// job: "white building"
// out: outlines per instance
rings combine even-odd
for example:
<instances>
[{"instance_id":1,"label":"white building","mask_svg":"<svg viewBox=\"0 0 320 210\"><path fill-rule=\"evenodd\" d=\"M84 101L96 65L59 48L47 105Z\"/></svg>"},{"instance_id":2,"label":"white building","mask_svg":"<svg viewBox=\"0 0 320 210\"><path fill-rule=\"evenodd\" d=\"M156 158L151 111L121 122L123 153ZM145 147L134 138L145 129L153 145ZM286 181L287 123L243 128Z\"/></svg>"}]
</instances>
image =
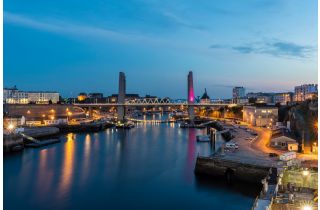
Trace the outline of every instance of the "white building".
<instances>
[{"instance_id":1,"label":"white building","mask_svg":"<svg viewBox=\"0 0 320 210\"><path fill-rule=\"evenodd\" d=\"M4 88L3 93L3 99L4 103L13 104L27 104L31 102L33 103L42 104L48 104L51 99L52 103L57 103L59 100L59 93L55 92L43 91L21 91L16 88L16 86L12 87L14 88Z\"/></svg>"},{"instance_id":2,"label":"white building","mask_svg":"<svg viewBox=\"0 0 320 210\"><path fill-rule=\"evenodd\" d=\"M3 93L3 99L4 103L17 104L25 104L29 103L27 93L22 91L19 91L15 86L12 88L4 88Z\"/></svg>"},{"instance_id":3,"label":"white building","mask_svg":"<svg viewBox=\"0 0 320 210\"><path fill-rule=\"evenodd\" d=\"M59 93L55 92L43 91L37 91L39 92L33 91L28 91L27 94L28 94L28 98L29 102L32 102L42 104L48 104L51 99L52 103L57 103L59 100Z\"/></svg>"},{"instance_id":4,"label":"white building","mask_svg":"<svg viewBox=\"0 0 320 210\"><path fill-rule=\"evenodd\" d=\"M68 124L68 120L66 118L62 118L60 119L45 120L44 119L44 124L47 125L57 125L64 124Z\"/></svg>"},{"instance_id":5,"label":"white building","mask_svg":"<svg viewBox=\"0 0 320 210\"><path fill-rule=\"evenodd\" d=\"M250 124L254 126L265 127L271 127L276 124L276 123L278 119L278 108L273 106L244 106L243 111L243 121Z\"/></svg>"},{"instance_id":6,"label":"white building","mask_svg":"<svg viewBox=\"0 0 320 210\"><path fill-rule=\"evenodd\" d=\"M315 95L316 97L318 93L318 85L316 84L303 84L305 85L297 86L294 89L294 101L304 101L308 99L312 99Z\"/></svg>"}]
</instances>

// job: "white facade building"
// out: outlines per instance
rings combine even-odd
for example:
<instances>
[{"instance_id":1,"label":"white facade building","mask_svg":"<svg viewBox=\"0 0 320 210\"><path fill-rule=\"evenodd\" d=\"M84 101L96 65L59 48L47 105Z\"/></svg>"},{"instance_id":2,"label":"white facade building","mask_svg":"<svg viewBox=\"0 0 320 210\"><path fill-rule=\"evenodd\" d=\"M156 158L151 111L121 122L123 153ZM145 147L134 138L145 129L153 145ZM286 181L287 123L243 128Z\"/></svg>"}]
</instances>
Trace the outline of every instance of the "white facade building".
<instances>
[{"instance_id":1,"label":"white facade building","mask_svg":"<svg viewBox=\"0 0 320 210\"><path fill-rule=\"evenodd\" d=\"M271 127L276 124L276 123L278 119L278 108L273 106L244 106L243 109L243 121L250 124L254 126L265 127L263 126L270 127Z\"/></svg>"},{"instance_id":2,"label":"white facade building","mask_svg":"<svg viewBox=\"0 0 320 210\"><path fill-rule=\"evenodd\" d=\"M3 93L3 99L4 103L13 104L27 104L31 102L33 103L42 104L48 104L51 99L52 103L57 103L59 100L59 93L55 92L43 91L21 91L16 88L16 86L12 87L14 88L4 88Z\"/></svg>"},{"instance_id":3,"label":"white facade building","mask_svg":"<svg viewBox=\"0 0 320 210\"><path fill-rule=\"evenodd\" d=\"M27 91L28 97L29 102L39 103L39 104L43 103L45 104L49 103L50 99L52 102L53 103L57 103L59 100L59 93L55 92L51 92L41 91L37 92L33 91L29 91L28 93Z\"/></svg>"}]
</instances>

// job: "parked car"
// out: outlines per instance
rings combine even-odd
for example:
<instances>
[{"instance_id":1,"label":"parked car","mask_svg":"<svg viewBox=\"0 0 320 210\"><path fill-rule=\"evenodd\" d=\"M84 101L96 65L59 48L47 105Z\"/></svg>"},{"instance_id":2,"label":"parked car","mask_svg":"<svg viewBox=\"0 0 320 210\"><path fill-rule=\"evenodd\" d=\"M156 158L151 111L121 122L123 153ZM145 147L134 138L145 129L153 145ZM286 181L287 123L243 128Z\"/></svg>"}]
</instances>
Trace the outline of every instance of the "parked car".
<instances>
[{"instance_id":1,"label":"parked car","mask_svg":"<svg viewBox=\"0 0 320 210\"><path fill-rule=\"evenodd\" d=\"M227 142L229 143L226 143L226 148L231 149L237 149L240 147L235 143L231 142Z\"/></svg>"}]
</instances>

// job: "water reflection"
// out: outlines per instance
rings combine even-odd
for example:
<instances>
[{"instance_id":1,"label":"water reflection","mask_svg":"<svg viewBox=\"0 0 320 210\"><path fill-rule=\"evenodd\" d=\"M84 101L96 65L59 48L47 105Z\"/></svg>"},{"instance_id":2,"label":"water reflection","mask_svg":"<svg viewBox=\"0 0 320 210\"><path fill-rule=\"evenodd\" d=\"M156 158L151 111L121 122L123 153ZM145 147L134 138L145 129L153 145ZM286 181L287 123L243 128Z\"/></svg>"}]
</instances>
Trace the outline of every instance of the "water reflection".
<instances>
[{"instance_id":1,"label":"water reflection","mask_svg":"<svg viewBox=\"0 0 320 210\"><path fill-rule=\"evenodd\" d=\"M85 181L87 178L90 170L89 169L90 158L91 144L91 138L90 134L86 134L84 142L84 151L83 160L81 166L82 164L82 174L81 172L82 183L85 182Z\"/></svg>"},{"instance_id":2,"label":"water reflection","mask_svg":"<svg viewBox=\"0 0 320 210\"><path fill-rule=\"evenodd\" d=\"M61 173L61 177L59 182L58 193L58 197L59 195L63 196L69 192L71 183L73 180L72 181L73 176L74 158L74 139L75 135L71 133L70 132L67 136L67 141L65 142L64 149L64 154Z\"/></svg>"},{"instance_id":3,"label":"water reflection","mask_svg":"<svg viewBox=\"0 0 320 210\"><path fill-rule=\"evenodd\" d=\"M195 156L196 152L196 130L193 128L190 129L188 129L188 138L187 155L187 159L186 163L185 172L184 173L188 182L191 182L193 179L193 174L187 172L189 171L193 171L194 165Z\"/></svg>"},{"instance_id":4,"label":"water reflection","mask_svg":"<svg viewBox=\"0 0 320 210\"><path fill-rule=\"evenodd\" d=\"M238 209L247 209L251 207L253 196L239 193L235 190L225 190L221 187L204 183L194 177L194 166L197 154L205 155L210 154L210 143L196 143L196 134L205 134L205 130L193 129L182 129L172 123L154 124L137 124L137 127L129 130L114 129L93 133L68 134L61 137L62 142L39 150L35 149L27 149L22 153L5 159L4 170L4 202L11 205L4 209L43 209L44 205L48 209L94 209L99 208L106 209L169 209L175 207L175 209L231 209L231 202L221 203L223 199L231 200L238 205Z\"/></svg>"},{"instance_id":5,"label":"water reflection","mask_svg":"<svg viewBox=\"0 0 320 210\"><path fill-rule=\"evenodd\" d=\"M37 195L39 198L42 197L43 193L49 190L51 181L52 179L52 173L50 173L50 169L49 171L47 167L48 163L48 151L47 149L44 149L40 150L39 164L37 170L36 169L37 174L35 178L38 180L37 183L37 190L38 194Z\"/></svg>"}]
</instances>

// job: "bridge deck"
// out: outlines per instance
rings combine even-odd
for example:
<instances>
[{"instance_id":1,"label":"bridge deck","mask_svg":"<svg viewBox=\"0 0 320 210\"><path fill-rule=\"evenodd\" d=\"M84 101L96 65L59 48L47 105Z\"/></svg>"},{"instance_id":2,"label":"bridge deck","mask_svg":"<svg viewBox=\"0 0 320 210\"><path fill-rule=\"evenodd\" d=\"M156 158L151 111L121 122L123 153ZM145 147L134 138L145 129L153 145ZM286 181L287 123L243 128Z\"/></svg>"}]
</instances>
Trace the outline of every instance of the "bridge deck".
<instances>
[{"instance_id":1,"label":"bridge deck","mask_svg":"<svg viewBox=\"0 0 320 210\"><path fill-rule=\"evenodd\" d=\"M186 103L127 103L123 104L115 103L74 103L73 105L81 107L90 107L109 106L188 106L188 104ZM227 106L229 107L236 106L236 104L215 104L199 103L196 103L191 105L192 106Z\"/></svg>"}]
</instances>

